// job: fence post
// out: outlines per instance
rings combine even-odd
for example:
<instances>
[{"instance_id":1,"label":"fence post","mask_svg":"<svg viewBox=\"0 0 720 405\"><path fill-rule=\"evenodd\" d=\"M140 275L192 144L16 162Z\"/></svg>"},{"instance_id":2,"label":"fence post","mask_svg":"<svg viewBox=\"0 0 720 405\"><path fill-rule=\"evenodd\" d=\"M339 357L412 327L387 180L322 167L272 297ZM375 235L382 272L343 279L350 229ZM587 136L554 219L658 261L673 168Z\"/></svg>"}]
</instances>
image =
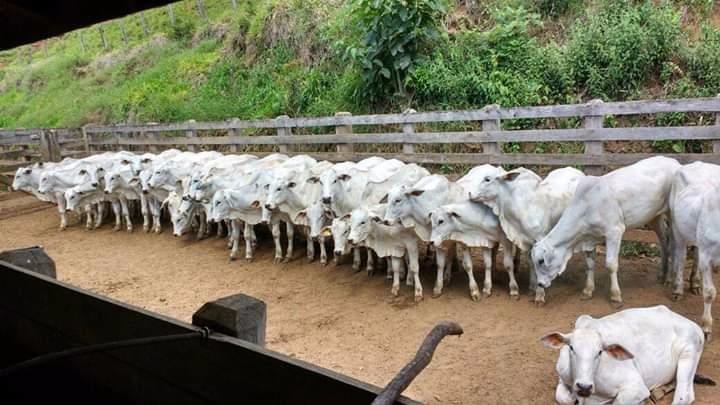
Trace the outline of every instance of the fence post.
<instances>
[{"instance_id":1,"label":"fence post","mask_svg":"<svg viewBox=\"0 0 720 405\"><path fill-rule=\"evenodd\" d=\"M141 11L140 14L140 19L142 28L144 33L146 37L149 35L147 24L145 18L144 11Z\"/></svg>"},{"instance_id":2,"label":"fence post","mask_svg":"<svg viewBox=\"0 0 720 405\"><path fill-rule=\"evenodd\" d=\"M107 41L105 35L104 29L99 24L98 29L101 39L103 45L103 49L107 49L108 47Z\"/></svg>"},{"instance_id":3,"label":"fence post","mask_svg":"<svg viewBox=\"0 0 720 405\"><path fill-rule=\"evenodd\" d=\"M228 130L230 136L239 136L240 134L240 129L236 126L239 121L240 121L239 118L235 117L230 120L231 124L232 122L233 127ZM239 153L240 151L240 145L238 144L231 144L230 147L230 151L233 153Z\"/></svg>"},{"instance_id":4,"label":"fence post","mask_svg":"<svg viewBox=\"0 0 720 405\"><path fill-rule=\"evenodd\" d=\"M171 2L167 7L168 15L170 20L171 26L174 26L175 24L175 18L173 10L173 6Z\"/></svg>"},{"instance_id":5,"label":"fence post","mask_svg":"<svg viewBox=\"0 0 720 405\"><path fill-rule=\"evenodd\" d=\"M587 155L600 155L604 154L604 145L602 141L584 141L584 153ZM584 117L584 127L587 129L593 129L602 128L604 117L601 115L592 115ZM588 165L584 168L587 175L599 176L603 174L603 167L600 165ZM593 111L595 106L601 105L603 101L599 99L593 99L588 104Z\"/></svg>"},{"instance_id":6,"label":"fence post","mask_svg":"<svg viewBox=\"0 0 720 405\"><path fill-rule=\"evenodd\" d=\"M117 22L120 28L123 39L123 41L127 46L128 42L128 39L127 32L126 32L124 20L122 18L118 20L117 21Z\"/></svg>"},{"instance_id":7,"label":"fence post","mask_svg":"<svg viewBox=\"0 0 720 405\"><path fill-rule=\"evenodd\" d=\"M86 130L87 124L81 127L82 135L83 136L84 148L87 155L90 155L91 153L89 140L89 136Z\"/></svg>"},{"instance_id":8,"label":"fence post","mask_svg":"<svg viewBox=\"0 0 720 405\"><path fill-rule=\"evenodd\" d=\"M206 13L204 4L202 0L196 0L197 9L200 16L200 17L204 19L206 23L210 21L209 20L208 17Z\"/></svg>"},{"instance_id":9,"label":"fence post","mask_svg":"<svg viewBox=\"0 0 720 405\"><path fill-rule=\"evenodd\" d=\"M189 128L186 132L186 138L193 138L197 137L197 132L193 125L197 122L193 119L192 119L187 122L189 124ZM187 150L193 152L197 152L197 145L192 144L188 144L187 146Z\"/></svg>"},{"instance_id":10,"label":"fence post","mask_svg":"<svg viewBox=\"0 0 720 405\"><path fill-rule=\"evenodd\" d=\"M712 143L713 149L713 153L718 154L720 154L720 140L713 140ZM719 111L715 113L715 124L716 126L720 126L720 111ZM716 97L720 98L720 94L719 93Z\"/></svg>"},{"instance_id":11,"label":"fence post","mask_svg":"<svg viewBox=\"0 0 720 405\"><path fill-rule=\"evenodd\" d=\"M280 153L285 153L294 152L295 147L294 149L293 145L285 144L279 144L278 147ZM277 127L277 135L280 136L292 135L291 128L287 127ZM285 120L291 118L287 115L283 115L276 117L276 120Z\"/></svg>"},{"instance_id":12,"label":"fence post","mask_svg":"<svg viewBox=\"0 0 720 405\"><path fill-rule=\"evenodd\" d=\"M78 33L79 40L81 47L82 52L85 53L86 53L86 48L84 40L84 38L82 30L81 29Z\"/></svg>"},{"instance_id":13,"label":"fence post","mask_svg":"<svg viewBox=\"0 0 720 405\"><path fill-rule=\"evenodd\" d=\"M407 138L411 138L415 132L415 125L411 123L403 123L402 128L403 135ZM402 150L403 154L411 154L415 153L415 144L411 143L403 143L403 147ZM409 108L402 113L405 114L412 114L416 113L416 110Z\"/></svg>"},{"instance_id":14,"label":"fence post","mask_svg":"<svg viewBox=\"0 0 720 405\"><path fill-rule=\"evenodd\" d=\"M57 136L55 132L50 130L40 130L40 149L42 157L44 161L51 161L56 162L61 160L59 145L57 141Z\"/></svg>"},{"instance_id":15,"label":"fence post","mask_svg":"<svg viewBox=\"0 0 720 405\"><path fill-rule=\"evenodd\" d=\"M497 131L501 130L501 123L499 118L495 118L481 121L483 131ZM490 155L495 155L499 153L499 146L498 142L486 142L482 143L483 154ZM483 110L488 113L499 110L499 105L495 104L484 106Z\"/></svg>"},{"instance_id":16,"label":"fence post","mask_svg":"<svg viewBox=\"0 0 720 405\"><path fill-rule=\"evenodd\" d=\"M237 0L230 0L232 1L233 9L237 9Z\"/></svg>"},{"instance_id":17,"label":"fence post","mask_svg":"<svg viewBox=\"0 0 720 405\"><path fill-rule=\"evenodd\" d=\"M153 140L153 141L158 139L158 134L154 131L148 131L146 134L146 138L149 140ZM152 144L148 146L148 150L153 153L159 152L159 148L157 144Z\"/></svg>"},{"instance_id":18,"label":"fence post","mask_svg":"<svg viewBox=\"0 0 720 405\"><path fill-rule=\"evenodd\" d=\"M354 150L354 145L350 143L338 143L336 146L336 151L339 153L352 153ZM339 125L335 127L336 134L352 134L353 130L352 125ZM334 117L349 117L353 115L349 112L336 112Z\"/></svg>"}]
</instances>

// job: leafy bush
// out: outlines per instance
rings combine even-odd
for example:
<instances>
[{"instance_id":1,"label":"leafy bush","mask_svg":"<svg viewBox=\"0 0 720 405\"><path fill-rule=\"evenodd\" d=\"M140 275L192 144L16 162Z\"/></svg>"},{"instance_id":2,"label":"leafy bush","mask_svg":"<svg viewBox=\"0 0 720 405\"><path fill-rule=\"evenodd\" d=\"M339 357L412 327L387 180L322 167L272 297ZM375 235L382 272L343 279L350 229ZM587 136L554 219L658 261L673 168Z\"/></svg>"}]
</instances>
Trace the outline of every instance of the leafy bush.
<instances>
[{"instance_id":1,"label":"leafy bush","mask_svg":"<svg viewBox=\"0 0 720 405\"><path fill-rule=\"evenodd\" d=\"M181 43L189 41L192 38L195 31L195 25L193 21L189 19L183 18L179 18L175 20L175 24L170 27L169 37L174 40Z\"/></svg>"},{"instance_id":2,"label":"leafy bush","mask_svg":"<svg viewBox=\"0 0 720 405\"><path fill-rule=\"evenodd\" d=\"M703 95L708 96L712 96L720 93L720 30L714 28L710 26L703 26L700 39L692 46L685 57L685 62L688 68L688 75L699 83L702 88Z\"/></svg>"},{"instance_id":3,"label":"leafy bush","mask_svg":"<svg viewBox=\"0 0 720 405\"><path fill-rule=\"evenodd\" d=\"M577 6L578 4L582 4L582 0L534 0L535 6L540 13L545 16L554 17L562 15L569 11L571 7Z\"/></svg>"},{"instance_id":4,"label":"leafy bush","mask_svg":"<svg viewBox=\"0 0 720 405\"><path fill-rule=\"evenodd\" d=\"M596 14L588 15L587 21L576 23L571 32L567 47L566 59L569 65L571 74L577 85L587 92L587 96L609 99L623 98L636 89L660 66L670 58L678 47L680 32L679 15L668 2L658 6L647 0L638 5L622 0L608 0Z\"/></svg>"},{"instance_id":5,"label":"leafy bush","mask_svg":"<svg viewBox=\"0 0 720 405\"><path fill-rule=\"evenodd\" d=\"M408 73L412 72L420 57L424 48L442 36L441 19L446 12L446 0L354 0L352 14L362 38L361 43L358 47L351 47L348 51L353 57L357 57L361 63L363 80L368 94L372 100L387 95L387 89L394 89L397 95L405 96L405 79Z\"/></svg>"},{"instance_id":6,"label":"leafy bush","mask_svg":"<svg viewBox=\"0 0 720 405\"><path fill-rule=\"evenodd\" d=\"M560 50L554 43L542 48L530 34L529 29L540 24L538 16L521 8L503 8L494 13L495 26L487 31L460 31L447 40L431 57L423 60L411 75L408 81L421 107L434 106L458 108L469 107L479 107L489 104L508 106L548 103L564 99L571 85L569 77L565 71Z\"/></svg>"}]
</instances>

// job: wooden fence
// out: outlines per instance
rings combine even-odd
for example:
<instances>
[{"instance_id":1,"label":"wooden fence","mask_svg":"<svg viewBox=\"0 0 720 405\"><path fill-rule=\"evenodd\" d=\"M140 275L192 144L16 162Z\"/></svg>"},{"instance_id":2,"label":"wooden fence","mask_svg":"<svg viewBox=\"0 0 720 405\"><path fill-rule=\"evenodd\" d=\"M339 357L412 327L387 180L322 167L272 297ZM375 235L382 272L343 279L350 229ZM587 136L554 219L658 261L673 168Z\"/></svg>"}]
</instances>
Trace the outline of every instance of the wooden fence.
<instances>
[{"instance_id":1,"label":"wooden fence","mask_svg":"<svg viewBox=\"0 0 720 405\"><path fill-rule=\"evenodd\" d=\"M699 160L720 164L720 96L713 98L612 102L604 103L598 99L584 104L505 108L490 106L481 109L460 111L415 112L410 110L400 114L358 115L339 113L331 117L305 118L278 117L274 119L248 120L233 119L219 122L188 122L153 124L88 125L77 129L34 129L0 130L0 145L19 145L29 151L38 150L43 159L52 160L104 150L127 149L157 151L170 146L191 150L216 149L234 153L257 152L260 144L267 149L260 152L305 153L319 159L334 161L355 160L374 155L422 164L494 164L551 166L582 165L588 173L600 173L604 168L626 165L654 154L650 153L609 153L604 146L608 141L704 141L708 146L703 153L672 153L673 157L684 163ZM714 116L706 125L670 127L639 127L605 128L603 124L606 116L651 115L661 113L702 113ZM530 142L579 142L583 147L583 153L504 153L502 143L523 143ZM503 130L503 123L509 120L560 119L574 117L582 119L580 127L567 129L533 129ZM452 145L473 146L456 153L418 151L423 145ZM395 152L364 152L357 149L369 144L398 146ZM471 129L447 131L437 130L431 127L449 124ZM313 147L322 147L323 151L306 151ZM359 127L369 132L353 131Z\"/></svg>"}]
</instances>

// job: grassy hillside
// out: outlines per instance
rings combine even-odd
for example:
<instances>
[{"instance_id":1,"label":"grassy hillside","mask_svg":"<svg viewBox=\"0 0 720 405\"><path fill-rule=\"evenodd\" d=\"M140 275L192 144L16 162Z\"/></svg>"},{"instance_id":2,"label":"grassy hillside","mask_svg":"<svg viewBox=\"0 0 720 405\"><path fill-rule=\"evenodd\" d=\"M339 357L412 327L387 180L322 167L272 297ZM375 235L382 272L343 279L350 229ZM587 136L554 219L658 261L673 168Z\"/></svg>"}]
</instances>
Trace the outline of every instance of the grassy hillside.
<instances>
[{"instance_id":1,"label":"grassy hillside","mask_svg":"<svg viewBox=\"0 0 720 405\"><path fill-rule=\"evenodd\" d=\"M174 21L172 25L166 7L144 12L146 34L139 14L104 23L49 40L0 53L0 127L74 126L92 122L130 122L272 117L283 114L294 116L329 115L337 111L368 112L398 111L410 106L418 110L479 107L493 103L506 106L574 102L598 97L608 100L666 97L714 96L720 93L720 7L710 0L645 1L613 0L481 0L469 1L415 0L285 0L238 1L235 9L231 0L204 0L206 18L199 15L196 0L186 0L173 6ZM683 115L662 118L677 123L693 119ZM407 22L410 29L397 34L398 26ZM413 36L396 46L398 36ZM391 43L387 53L374 51ZM102 47L101 28L109 46Z\"/></svg>"}]
</instances>

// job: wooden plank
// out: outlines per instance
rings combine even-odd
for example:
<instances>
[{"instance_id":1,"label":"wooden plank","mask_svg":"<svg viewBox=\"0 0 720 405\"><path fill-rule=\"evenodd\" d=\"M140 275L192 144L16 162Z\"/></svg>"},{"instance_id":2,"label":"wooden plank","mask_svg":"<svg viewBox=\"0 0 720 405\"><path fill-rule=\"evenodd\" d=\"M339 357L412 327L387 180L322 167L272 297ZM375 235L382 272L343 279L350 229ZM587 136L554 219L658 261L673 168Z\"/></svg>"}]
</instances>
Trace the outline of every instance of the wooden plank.
<instances>
[{"instance_id":1,"label":"wooden plank","mask_svg":"<svg viewBox=\"0 0 720 405\"><path fill-rule=\"evenodd\" d=\"M404 123L402 126L402 132L405 137L409 139L412 139L415 132L415 128L414 124L410 123ZM415 143L403 143L402 150L403 154L411 154L415 153ZM404 113L408 115L415 114L417 110L411 109L407 109Z\"/></svg>"},{"instance_id":2,"label":"wooden plank","mask_svg":"<svg viewBox=\"0 0 720 405\"><path fill-rule=\"evenodd\" d=\"M288 139L292 138L292 133L290 128L284 127L277 127L277 137L280 138ZM278 151L281 153L287 153L293 151L292 145L291 147L289 143L282 143L277 145L279 146ZM281 115L275 119L279 121L283 121L290 118L286 115Z\"/></svg>"},{"instance_id":3,"label":"wooden plank","mask_svg":"<svg viewBox=\"0 0 720 405\"><path fill-rule=\"evenodd\" d=\"M482 121L482 128L484 132L496 132L501 130L501 123L499 119L488 119ZM497 154L501 152L498 142L494 141L490 142L486 142L482 143L482 150L483 154ZM499 105L495 104L484 107L488 113L499 110Z\"/></svg>"},{"instance_id":4,"label":"wooden plank","mask_svg":"<svg viewBox=\"0 0 720 405\"><path fill-rule=\"evenodd\" d=\"M399 153L347 153L325 152L304 152L302 153L319 160L327 160L336 162L347 161L358 161L368 157L377 156L388 159L395 158L409 163L426 164L470 164L474 165L489 164L497 165L501 164L550 166L585 165L621 166L630 164L659 154L640 154L608 153L601 155L575 154L547 154L505 153L497 155L490 155L471 153L446 154L442 153L418 153L406 155ZM720 164L720 154L702 153L687 153L683 154L665 154L685 164L697 161ZM268 153L255 153L256 155L263 156Z\"/></svg>"},{"instance_id":5,"label":"wooden plank","mask_svg":"<svg viewBox=\"0 0 720 405\"><path fill-rule=\"evenodd\" d=\"M713 152L714 153L720 153L720 140L715 140L712 142ZM720 111L717 111L715 115L715 125L718 129L719 133L720 131ZM720 95L719 94L716 98L720 99Z\"/></svg>"},{"instance_id":6,"label":"wooden plank","mask_svg":"<svg viewBox=\"0 0 720 405\"><path fill-rule=\"evenodd\" d=\"M190 126L189 127L185 132L185 136L190 139L192 138L196 138L197 136L197 132L194 127L194 126L196 122L193 118L186 123ZM198 148L193 144L187 144L188 151L195 152L196 152ZM155 140L158 136L154 136Z\"/></svg>"},{"instance_id":7,"label":"wooden plank","mask_svg":"<svg viewBox=\"0 0 720 405\"><path fill-rule=\"evenodd\" d=\"M197 122L193 128L200 130L226 130L233 127L244 128L282 128L351 125L385 125L389 124L476 121L496 119L583 117L587 116L651 114L669 112L720 112L720 99L714 98L652 100L602 103L602 105L582 104L501 108L489 111L484 109L474 110L422 112L409 117L404 114L390 114L300 118L246 120L239 123L223 122ZM89 132L141 132L150 130L161 131L183 131L190 128L187 123L169 123L167 124L153 124L98 126L88 127Z\"/></svg>"},{"instance_id":8,"label":"wooden plank","mask_svg":"<svg viewBox=\"0 0 720 405\"><path fill-rule=\"evenodd\" d=\"M252 145L349 143L347 144L400 143L429 144L444 143L530 142L546 141L550 142L573 141L654 140L671 140L675 139L692 140L705 140L720 139L720 126L696 126L692 127L664 127L556 129L497 131L426 132L410 134L401 133L333 134L314 135L240 136L203 137L191 138L166 137L151 141L140 139L130 139L126 134L120 135L115 139L89 141L94 145L138 145L159 144L168 145L205 144L214 145L235 144Z\"/></svg>"},{"instance_id":9,"label":"wooden plank","mask_svg":"<svg viewBox=\"0 0 720 405\"><path fill-rule=\"evenodd\" d=\"M236 137L240 136L241 134L240 130L236 128L232 128L227 131L229 136ZM239 153L241 149L239 144L231 144L229 149L231 153ZM230 122L236 122L240 121L239 118L234 118L230 120L232 121Z\"/></svg>"},{"instance_id":10,"label":"wooden plank","mask_svg":"<svg viewBox=\"0 0 720 405\"><path fill-rule=\"evenodd\" d=\"M604 145L602 141L584 141L584 153L592 155L600 155L604 153ZM600 115L596 116L588 116L584 118L584 127L590 129L595 129L603 127L604 116ZM589 175L598 176L603 174L603 170L602 166L597 166L593 165L585 168L585 172ZM591 103L598 106L602 105L603 101L598 99L590 101Z\"/></svg>"},{"instance_id":11,"label":"wooden plank","mask_svg":"<svg viewBox=\"0 0 720 405\"><path fill-rule=\"evenodd\" d=\"M351 125L340 125L335 127L335 133L338 135L345 135L352 134L353 130ZM351 153L354 149L353 143L338 143L336 146L336 151L339 152ZM349 112L337 112L334 116L350 116L353 115Z\"/></svg>"}]
</instances>

